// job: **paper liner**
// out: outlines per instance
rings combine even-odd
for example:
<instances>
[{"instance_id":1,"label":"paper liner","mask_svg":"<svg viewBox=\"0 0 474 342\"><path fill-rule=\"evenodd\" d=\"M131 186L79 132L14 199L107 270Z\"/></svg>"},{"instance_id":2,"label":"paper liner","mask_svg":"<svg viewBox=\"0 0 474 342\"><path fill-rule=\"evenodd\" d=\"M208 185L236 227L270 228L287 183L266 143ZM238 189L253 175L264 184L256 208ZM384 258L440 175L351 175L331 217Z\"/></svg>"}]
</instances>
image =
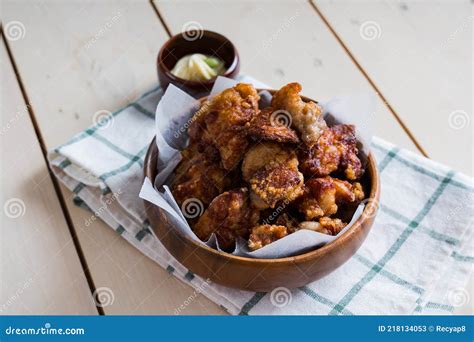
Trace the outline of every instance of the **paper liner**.
<instances>
[{"instance_id":1,"label":"paper liner","mask_svg":"<svg viewBox=\"0 0 474 342\"><path fill-rule=\"evenodd\" d=\"M180 151L186 147L188 142L187 129L192 121L193 114L199 109L199 101L178 88L170 84L158 105L156 111L156 143L159 149L158 168L159 172L153 184L147 177L144 181L139 196L163 209L163 213L180 232L198 242L219 250L218 242L214 234L205 242L201 241L194 233L185 218L194 218L203 213L204 209L198 199L193 205L194 211L188 212L186 207L180 208L174 198L169 188L166 184L181 158ZM351 95L335 98L322 105L327 121L330 126L335 123L352 124L356 126L356 133L362 158L366 160L369 153L373 130L372 126L375 100L372 95ZM246 242L242 239L237 240L236 249L230 254L255 258L278 258L300 254L315 249L333 241L350 228L363 212L364 204L360 204L348 225L337 235L333 236L302 229L253 252L248 249ZM218 77L210 94L212 96L238 83L237 81L223 77ZM271 93L262 90L260 104L261 108L268 106L271 100ZM261 83L253 84L258 88L265 88Z\"/></svg>"}]
</instances>

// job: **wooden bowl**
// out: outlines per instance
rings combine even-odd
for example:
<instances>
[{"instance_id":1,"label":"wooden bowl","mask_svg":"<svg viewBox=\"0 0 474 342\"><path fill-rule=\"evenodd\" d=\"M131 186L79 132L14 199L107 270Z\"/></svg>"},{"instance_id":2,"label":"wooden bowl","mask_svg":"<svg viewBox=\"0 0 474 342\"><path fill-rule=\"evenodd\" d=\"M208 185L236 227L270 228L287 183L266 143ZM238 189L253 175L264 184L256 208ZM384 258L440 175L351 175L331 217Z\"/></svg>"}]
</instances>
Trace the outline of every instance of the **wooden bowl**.
<instances>
[{"instance_id":1,"label":"wooden bowl","mask_svg":"<svg viewBox=\"0 0 474 342\"><path fill-rule=\"evenodd\" d=\"M216 57L224 61L226 70L222 75L228 78L237 78L240 67L240 60L237 50L230 40L222 35L215 32L204 30L191 30L176 35L172 37L163 45L158 54L157 59L157 65L158 77L161 87L165 90L170 83L198 98L209 94L215 81L215 78L207 81L193 81L180 78L172 74L171 71L179 59L184 56L195 53L200 53Z\"/></svg>"},{"instance_id":2,"label":"wooden bowl","mask_svg":"<svg viewBox=\"0 0 474 342\"><path fill-rule=\"evenodd\" d=\"M275 259L259 259L236 256L219 251L197 242L181 233L170 224L161 209L145 200L146 212L152 228L157 236L174 258L195 274L219 284L237 289L261 292L267 292L277 287L295 288L305 285L323 277L330 273L347 261L356 252L363 242L371 228L376 215L380 193L380 186L378 170L374 156L370 153L365 173L366 185L369 195L366 206L362 214L356 221L353 226L334 241L318 249L300 255ZM144 175L153 182L157 174L156 164L159 151L153 139L145 158ZM306 102L310 99L302 97Z\"/></svg>"}]
</instances>

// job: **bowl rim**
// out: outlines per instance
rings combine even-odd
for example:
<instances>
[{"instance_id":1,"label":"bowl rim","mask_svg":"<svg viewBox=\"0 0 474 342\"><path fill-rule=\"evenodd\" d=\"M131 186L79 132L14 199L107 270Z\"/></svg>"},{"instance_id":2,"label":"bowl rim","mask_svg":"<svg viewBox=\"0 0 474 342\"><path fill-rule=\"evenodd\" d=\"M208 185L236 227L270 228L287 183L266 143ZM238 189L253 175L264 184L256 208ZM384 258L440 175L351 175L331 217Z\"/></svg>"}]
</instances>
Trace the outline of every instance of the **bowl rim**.
<instances>
[{"instance_id":1,"label":"bowl rim","mask_svg":"<svg viewBox=\"0 0 474 342\"><path fill-rule=\"evenodd\" d=\"M370 194L365 200L376 204L376 213L372 214L369 213L372 209L366 206L358 219L354 222L353 226L336 239L321 247L301 254L280 258L253 258L233 255L229 253L212 248L191 238L186 236L176 229L175 232L181 238L185 239L197 248L202 248L218 257L224 258L237 263L245 263L272 264L273 266L282 264L297 263L315 259L324 254L344 244L358 231L364 228L363 222L368 219L375 218L379 207L380 185L378 168L373 153L369 152L367 162L366 173L370 168ZM155 142L157 137L154 137L149 146L144 161L144 177L148 177L153 172L151 168L157 163L150 163L151 159L155 160L159 152ZM277 91L273 89L257 89L258 92L264 91L268 91L273 94ZM301 96L305 102L312 101L317 102L305 96ZM197 100L202 103L209 96L205 96Z\"/></svg>"},{"instance_id":2,"label":"bowl rim","mask_svg":"<svg viewBox=\"0 0 474 342\"><path fill-rule=\"evenodd\" d=\"M174 75L171 71L165 64L163 61L164 57L163 56L165 51L169 46L171 44L177 40L183 38L183 31L169 38L161 47L157 56L157 61L158 69L166 75L170 79L170 83L176 82L190 87L197 86L205 86L209 85L212 86L216 82L217 77L215 77L209 80L203 81L187 80ZM196 31L202 32L203 36L199 39L203 39L206 35L215 37L223 40L230 44L233 54L233 58L232 62L228 68L226 69L224 73L218 76L222 76L226 77L233 73L237 68L240 62L240 58L237 50L234 44L228 38L221 34L213 31L207 30L189 30L189 32Z\"/></svg>"}]
</instances>

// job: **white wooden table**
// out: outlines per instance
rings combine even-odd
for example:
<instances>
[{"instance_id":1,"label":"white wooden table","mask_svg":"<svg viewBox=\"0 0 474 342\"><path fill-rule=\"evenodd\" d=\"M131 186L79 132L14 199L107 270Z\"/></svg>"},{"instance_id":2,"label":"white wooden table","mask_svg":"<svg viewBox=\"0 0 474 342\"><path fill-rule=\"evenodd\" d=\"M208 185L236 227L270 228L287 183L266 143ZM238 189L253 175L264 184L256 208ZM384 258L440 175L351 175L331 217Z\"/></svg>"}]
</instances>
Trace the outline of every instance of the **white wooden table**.
<instances>
[{"instance_id":1,"label":"white wooden table","mask_svg":"<svg viewBox=\"0 0 474 342\"><path fill-rule=\"evenodd\" d=\"M72 195L49 174L45 160L46 151L64 142L71 136L92 124L92 114L101 109L113 110L122 106L157 82L155 61L158 50L171 34L178 33L191 22L224 34L234 42L240 51L243 71L274 87L296 80L303 84L305 93L323 100L337 94L371 91L377 93L377 135L406 148L444 163L469 175L473 176L472 71L472 4L468 1L271 1L127 1L107 0L96 2L39 0L33 1L1 0L1 17L3 28L1 47L1 205L13 203L18 210L15 214L2 212L1 227L0 314L171 314L195 291L170 275L128 244L100 221L86 227L87 212L73 204ZM223 314L221 308L199 295L182 313L187 314ZM105 307L96 307L91 294L101 286L113 289L114 303ZM472 303L456 309L456 313L472 313ZM473 295L472 280L468 290Z\"/></svg>"}]
</instances>

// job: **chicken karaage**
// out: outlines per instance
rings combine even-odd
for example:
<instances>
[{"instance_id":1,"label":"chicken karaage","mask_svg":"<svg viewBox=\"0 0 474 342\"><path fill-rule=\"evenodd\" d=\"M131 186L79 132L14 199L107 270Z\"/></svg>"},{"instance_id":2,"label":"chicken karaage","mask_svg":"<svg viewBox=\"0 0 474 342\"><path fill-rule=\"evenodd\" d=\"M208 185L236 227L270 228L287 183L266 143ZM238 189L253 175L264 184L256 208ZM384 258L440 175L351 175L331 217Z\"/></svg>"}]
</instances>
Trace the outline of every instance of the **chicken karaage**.
<instances>
[{"instance_id":1,"label":"chicken karaage","mask_svg":"<svg viewBox=\"0 0 474 342\"><path fill-rule=\"evenodd\" d=\"M250 236L248 242L248 246L251 251L254 251L263 247L271 243L288 235L287 229L285 226L264 224L265 225L260 225L252 228Z\"/></svg>"},{"instance_id":2,"label":"chicken karaage","mask_svg":"<svg viewBox=\"0 0 474 342\"><path fill-rule=\"evenodd\" d=\"M272 99L271 106L276 109L287 111L291 118L292 123L301 135L301 139L309 146L316 144L321 134L326 130L327 126L322 114L322 108L316 103L311 101L307 102L303 101L299 94L301 92L302 88L300 84L295 82L286 85L275 93Z\"/></svg>"},{"instance_id":3,"label":"chicken karaage","mask_svg":"<svg viewBox=\"0 0 474 342\"><path fill-rule=\"evenodd\" d=\"M223 192L230 184L231 180L226 171L219 164L219 160L218 155L209 150L201 152L195 143L182 152L182 160L175 170L171 188L174 196L180 206L186 199L193 198L200 200L206 206L217 196Z\"/></svg>"},{"instance_id":4,"label":"chicken karaage","mask_svg":"<svg viewBox=\"0 0 474 342\"><path fill-rule=\"evenodd\" d=\"M336 125L324 131L314 146L303 146L299 154L299 159L301 163L301 168L303 173L316 177L324 177L336 171L343 172L348 180L355 180L360 178L363 172L362 164L358 156L357 141L355 135L355 127L352 125Z\"/></svg>"},{"instance_id":5,"label":"chicken karaage","mask_svg":"<svg viewBox=\"0 0 474 342\"><path fill-rule=\"evenodd\" d=\"M298 228L301 229L305 229L310 230L324 234L331 235L336 235L348 224L341 221L340 219L336 218L325 217L321 217L318 221L307 221L301 222Z\"/></svg>"},{"instance_id":6,"label":"chicken karaage","mask_svg":"<svg viewBox=\"0 0 474 342\"><path fill-rule=\"evenodd\" d=\"M289 119L283 114L270 107L261 110L251 121L247 123L245 127L249 135L259 140L292 143L298 143L300 140L297 134L289 125Z\"/></svg>"},{"instance_id":7,"label":"chicken karaage","mask_svg":"<svg viewBox=\"0 0 474 342\"><path fill-rule=\"evenodd\" d=\"M348 182L327 176L323 178L315 178L306 182L303 196L299 198L297 206L299 210L305 217L309 221L324 216L330 216L336 213L340 204L351 203L362 200L364 196L364 193L360 183L356 183L352 184Z\"/></svg>"},{"instance_id":8,"label":"chicken karaage","mask_svg":"<svg viewBox=\"0 0 474 342\"><path fill-rule=\"evenodd\" d=\"M237 84L235 87L227 89L204 103L200 111L197 112L198 117L192 121L188 130L191 141L200 141L212 145L219 151L222 167L227 170L231 170L236 167L241 160L246 151L249 144L246 131L243 127L258 113L258 102L260 98L255 88L249 84Z\"/></svg>"},{"instance_id":9,"label":"chicken karaage","mask_svg":"<svg viewBox=\"0 0 474 342\"><path fill-rule=\"evenodd\" d=\"M200 240L207 241L214 233L221 249L232 253L238 238L246 239L250 251L255 251L279 239L303 229L336 236L349 222L357 205L365 198L364 189L359 181L364 171L359 155L354 125L338 125L327 127L321 108L317 103L303 100L300 95L301 87L298 83L289 83L274 94L270 107L259 108L259 96L255 88L248 84L239 84L218 94L204 102L193 118L188 130L190 146L181 153L183 157L172 178L172 191L179 205L189 198L199 199L206 209L201 217L187 220Z\"/></svg>"},{"instance_id":10,"label":"chicken karaage","mask_svg":"<svg viewBox=\"0 0 474 342\"><path fill-rule=\"evenodd\" d=\"M251 192L252 204L259 209L274 208L277 203L281 201L291 202L303 193L303 185L304 181L303 176L298 170L298 160L295 152L280 144L267 142L255 145L246 153L242 166L242 170L243 178L249 183Z\"/></svg>"},{"instance_id":11,"label":"chicken karaage","mask_svg":"<svg viewBox=\"0 0 474 342\"><path fill-rule=\"evenodd\" d=\"M236 238L241 237L248 240L250 232L250 228L256 225L259 219L259 212L253 208L250 204L247 188L240 188L225 192L216 197L198 220L193 229L196 234L201 240L206 241L210 238L213 233L216 235L220 248L227 251L231 251L234 247Z\"/></svg>"}]
</instances>

